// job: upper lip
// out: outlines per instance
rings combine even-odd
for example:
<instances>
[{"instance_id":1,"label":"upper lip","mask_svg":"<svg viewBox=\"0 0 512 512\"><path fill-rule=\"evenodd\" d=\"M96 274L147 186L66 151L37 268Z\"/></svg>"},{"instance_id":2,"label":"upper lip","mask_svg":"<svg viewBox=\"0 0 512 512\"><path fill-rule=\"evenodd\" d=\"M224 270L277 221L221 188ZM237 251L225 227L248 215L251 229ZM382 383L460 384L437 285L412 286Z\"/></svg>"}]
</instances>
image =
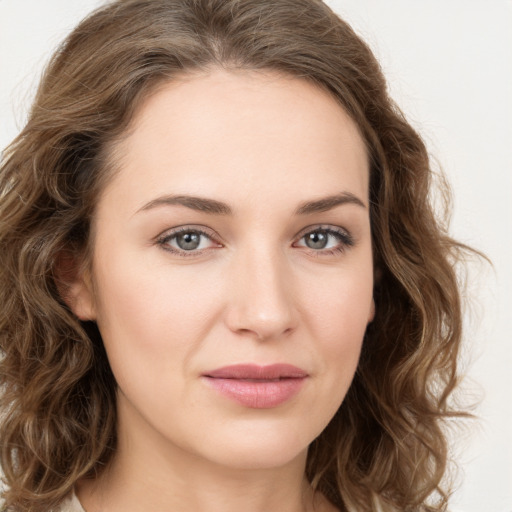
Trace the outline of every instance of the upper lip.
<instances>
[{"instance_id":1,"label":"upper lip","mask_svg":"<svg viewBox=\"0 0 512 512\"><path fill-rule=\"evenodd\" d=\"M227 366L210 371L204 374L205 377L224 379L251 379L262 380L286 378L303 378L308 376L308 373L300 368L290 364L279 363L279 364L264 365L250 364L239 364Z\"/></svg>"}]
</instances>

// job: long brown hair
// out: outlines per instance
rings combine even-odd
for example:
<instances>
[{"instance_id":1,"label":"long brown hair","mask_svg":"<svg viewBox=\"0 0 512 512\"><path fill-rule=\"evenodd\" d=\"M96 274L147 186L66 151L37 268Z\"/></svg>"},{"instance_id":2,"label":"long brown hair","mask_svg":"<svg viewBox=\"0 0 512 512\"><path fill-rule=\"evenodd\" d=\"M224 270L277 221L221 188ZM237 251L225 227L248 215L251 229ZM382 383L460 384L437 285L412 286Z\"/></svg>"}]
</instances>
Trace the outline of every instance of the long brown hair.
<instances>
[{"instance_id":1,"label":"long brown hair","mask_svg":"<svg viewBox=\"0 0 512 512\"><path fill-rule=\"evenodd\" d=\"M110 461L116 449L116 387L96 324L78 321L60 297L56 266L63 254L87 254L90 226L97 198L111 173L109 151L126 129L138 106L156 86L192 71L219 66L226 69L274 70L307 80L332 94L360 127L371 159L370 196L376 283L375 288L376 315L365 336L360 362L352 385L339 411L309 449L306 474L314 487L325 494L341 511L440 511L446 508L448 492L441 487L447 464L447 443L443 426L447 418L459 414L449 407L449 398L458 381L457 358L461 337L461 303L455 269L461 247L447 235L445 223L436 216L430 200L432 172L425 145L388 95L381 68L365 43L320 0L117 0L100 9L81 22L53 56L42 79L27 124L5 152L0 175L0 304L1 462L7 487L3 497L9 510L43 512L60 503L79 478L98 475Z\"/></svg>"}]
</instances>

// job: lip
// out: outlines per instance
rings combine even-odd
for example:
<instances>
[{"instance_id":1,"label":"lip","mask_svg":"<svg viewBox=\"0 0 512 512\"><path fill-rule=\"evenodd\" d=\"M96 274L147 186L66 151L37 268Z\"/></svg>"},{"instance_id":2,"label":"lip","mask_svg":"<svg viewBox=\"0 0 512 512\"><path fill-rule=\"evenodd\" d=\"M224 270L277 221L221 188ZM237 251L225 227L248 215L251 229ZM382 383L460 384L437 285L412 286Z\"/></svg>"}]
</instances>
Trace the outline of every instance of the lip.
<instances>
[{"instance_id":1,"label":"lip","mask_svg":"<svg viewBox=\"0 0 512 512\"><path fill-rule=\"evenodd\" d=\"M308 373L298 367L288 364L275 364L263 366L252 364L238 364L215 369L202 375L203 379L214 389L222 395L248 408L262 409L273 408L285 403L297 394L308 377Z\"/></svg>"}]
</instances>

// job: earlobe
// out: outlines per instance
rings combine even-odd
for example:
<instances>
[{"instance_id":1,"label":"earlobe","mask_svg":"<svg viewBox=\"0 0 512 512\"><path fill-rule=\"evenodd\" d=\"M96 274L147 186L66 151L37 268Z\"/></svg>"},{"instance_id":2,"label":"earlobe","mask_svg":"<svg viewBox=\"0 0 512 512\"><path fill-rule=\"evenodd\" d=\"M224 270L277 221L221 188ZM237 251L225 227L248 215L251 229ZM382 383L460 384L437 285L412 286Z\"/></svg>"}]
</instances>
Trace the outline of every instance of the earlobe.
<instances>
[{"instance_id":1,"label":"earlobe","mask_svg":"<svg viewBox=\"0 0 512 512\"><path fill-rule=\"evenodd\" d=\"M83 321L95 320L95 316L94 297L91 277L89 272L82 269L77 257L69 251L63 251L57 256L54 272L55 281L57 289L61 298L78 318Z\"/></svg>"}]
</instances>

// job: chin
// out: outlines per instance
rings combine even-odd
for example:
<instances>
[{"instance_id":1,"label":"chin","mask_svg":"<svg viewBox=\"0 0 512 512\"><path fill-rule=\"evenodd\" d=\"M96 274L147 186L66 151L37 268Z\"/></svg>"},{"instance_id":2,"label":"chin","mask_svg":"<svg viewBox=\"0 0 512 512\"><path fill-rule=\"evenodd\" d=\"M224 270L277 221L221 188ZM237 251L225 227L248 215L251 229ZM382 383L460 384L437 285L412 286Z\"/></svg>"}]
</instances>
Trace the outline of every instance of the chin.
<instances>
[{"instance_id":1,"label":"chin","mask_svg":"<svg viewBox=\"0 0 512 512\"><path fill-rule=\"evenodd\" d=\"M228 433L214 435L207 439L208 445L201 450L206 457L220 465L241 470L252 470L277 468L285 466L302 457L305 461L309 445L320 432L297 428L297 424L290 428L284 425L279 426L269 421L267 425L262 425L261 422L245 422Z\"/></svg>"}]
</instances>

